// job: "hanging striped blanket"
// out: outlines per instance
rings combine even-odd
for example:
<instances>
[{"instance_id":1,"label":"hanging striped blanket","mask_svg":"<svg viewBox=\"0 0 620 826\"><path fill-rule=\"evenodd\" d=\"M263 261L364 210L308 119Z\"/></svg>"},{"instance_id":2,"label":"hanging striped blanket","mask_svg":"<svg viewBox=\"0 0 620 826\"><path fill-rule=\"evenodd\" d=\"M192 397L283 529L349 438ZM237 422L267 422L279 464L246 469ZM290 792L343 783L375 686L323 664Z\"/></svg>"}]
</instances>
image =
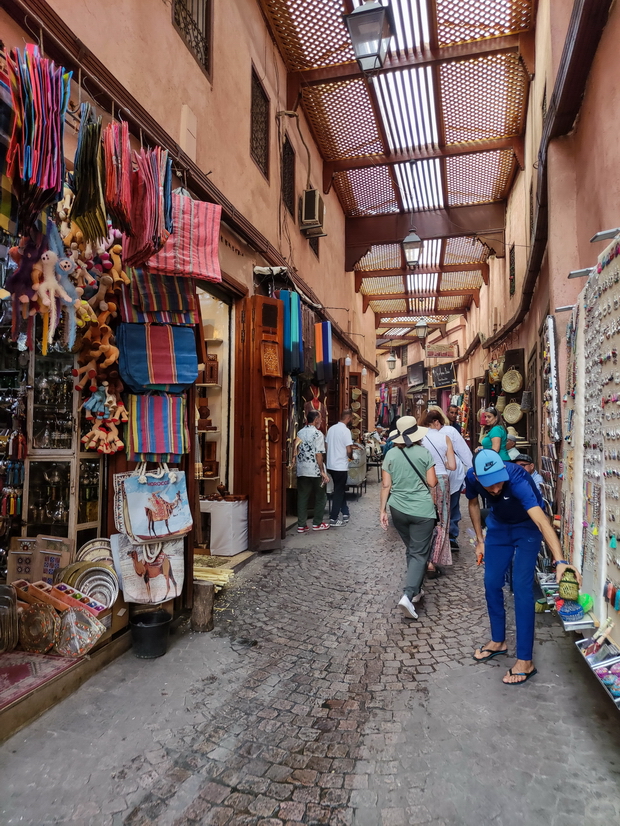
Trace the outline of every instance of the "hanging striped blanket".
<instances>
[{"instance_id":1,"label":"hanging striped blanket","mask_svg":"<svg viewBox=\"0 0 620 826\"><path fill-rule=\"evenodd\" d=\"M129 461L152 461L179 462L182 455L189 451L189 434L188 430L186 401L184 396L160 395L128 395L128 420L127 456Z\"/></svg>"}]
</instances>

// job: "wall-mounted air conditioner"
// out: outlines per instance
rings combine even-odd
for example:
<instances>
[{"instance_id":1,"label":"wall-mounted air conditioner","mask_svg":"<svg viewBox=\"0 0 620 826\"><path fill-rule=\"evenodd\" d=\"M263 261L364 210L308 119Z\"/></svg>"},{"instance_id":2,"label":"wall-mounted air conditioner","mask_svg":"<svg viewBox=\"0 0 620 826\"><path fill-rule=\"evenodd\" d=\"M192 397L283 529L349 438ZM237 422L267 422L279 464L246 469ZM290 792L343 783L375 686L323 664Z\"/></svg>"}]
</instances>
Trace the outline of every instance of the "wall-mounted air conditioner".
<instances>
[{"instance_id":1,"label":"wall-mounted air conditioner","mask_svg":"<svg viewBox=\"0 0 620 826\"><path fill-rule=\"evenodd\" d=\"M304 191L300 199L300 227L302 232L308 237L317 237L326 235L323 228L324 222L324 203L317 189L309 189Z\"/></svg>"}]
</instances>

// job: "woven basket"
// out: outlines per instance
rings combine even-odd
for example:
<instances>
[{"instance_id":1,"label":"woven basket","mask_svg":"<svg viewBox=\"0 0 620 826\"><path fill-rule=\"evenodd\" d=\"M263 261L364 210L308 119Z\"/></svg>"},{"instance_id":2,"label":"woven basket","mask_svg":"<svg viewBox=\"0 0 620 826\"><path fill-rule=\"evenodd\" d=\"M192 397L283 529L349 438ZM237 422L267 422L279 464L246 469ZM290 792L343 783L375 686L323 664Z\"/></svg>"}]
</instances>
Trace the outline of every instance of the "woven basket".
<instances>
[{"instance_id":1,"label":"woven basket","mask_svg":"<svg viewBox=\"0 0 620 826\"><path fill-rule=\"evenodd\" d=\"M506 402L507 402L506 396L502 395L500 395L497 399L495 405L497 411L501 413L503 412L506 406Z\"/></svg>"},{"instance_id":2,"label":"woven basket","mask_svg":"<svg viewBox=\"0 0 620 826\"><path fill-rule=\"evenodd\" d=\"M482 382L478 385L477 392L477 396L480 398L485 398L486 396L487 385L486 382Z\"/></svg>"},{"instance_id":3,"label":"woven basket","mask_svg":"<svg viewBox=\"0 0 620 826\"><path fill-rule=\"evenodd\" d=\"M567 569L563 574L559 583L559 595L562 599L577 602L579 595L579 588L578 581L573 570Z\"/></svg>"},{"instance_id":4,"label":"woven basket","mask_svg":"<svg viewBox=\"0 0 620 826\"><path fill-rule=\"evenodd\" d=\"M506 405L502 413L503 420L511 425L519 422L522 418L524 414L518 402L513 399L510 403Z\"/></svg>"},{"instance_id":5,"label":"woven basket","mask_svg":"<svg viewBox=\"0 0 620 826\"><path fill-rule=\"evenodd\" d=\"M502 389L507 393L513 394L521 390L523 383L523 378L516 368L512 367L504 375L502 379Z\"/></svg>"}]
</instances>

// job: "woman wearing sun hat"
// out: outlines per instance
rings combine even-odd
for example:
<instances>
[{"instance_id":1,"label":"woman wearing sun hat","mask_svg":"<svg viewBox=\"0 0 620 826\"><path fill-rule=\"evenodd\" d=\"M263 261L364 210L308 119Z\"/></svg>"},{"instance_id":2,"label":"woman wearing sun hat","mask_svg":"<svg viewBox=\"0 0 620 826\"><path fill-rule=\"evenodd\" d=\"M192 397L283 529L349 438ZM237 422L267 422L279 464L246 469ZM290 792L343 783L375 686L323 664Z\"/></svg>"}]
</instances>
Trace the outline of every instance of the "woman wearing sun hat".
<instances>
[{"instance_id":1,"label":"woman wearing sun hat","mask_svg":"<svg viewBox=\"0 0 620 826\"><path fill-rule=\"evenodd\" d=\"M394 447L385 455L383 466L380 513L380 524L385 531L388 526L387 504L389 499L392 520L406 547L407 572L404 593L398 605L407 618L417 619L417 614L414 605L423 595L421 588L431 550L431 542L436 520L436 511L431 493L437 482L433 459L430 452L419 443L428 432L427 428L418 426L414 416L404 416L396 421L396 432L389 433Z\"/></svg>"},{"instance_id":2,"label":"woman wearing sun hat","mask_svg":"<svg viewBox=\"0 0 620 826\"><path fill-rule=\"evenodd\" d=\"M491 628L491 641L477 649L473 655L476 662L484 662L506 653L506 618L503 589L506 572L512 562L516 628L516 662L503 679L504 684L518 685L526 682L537 673L532 661L535 615L533 589L535 565L543 537L555 561L557 581L569 565L562 557L561 545L554 529L543 510L544 502L529 473L519 465L505 462L496 451L483 449L475 454L472 467L465 476L466 494L469 504L469 513L476 535L476 551L479 563L485 559L484 585ZM486 519L487 530L486 539L482 535L479 495L485 495L490 512Z\"/></svg>"}]
</instances>

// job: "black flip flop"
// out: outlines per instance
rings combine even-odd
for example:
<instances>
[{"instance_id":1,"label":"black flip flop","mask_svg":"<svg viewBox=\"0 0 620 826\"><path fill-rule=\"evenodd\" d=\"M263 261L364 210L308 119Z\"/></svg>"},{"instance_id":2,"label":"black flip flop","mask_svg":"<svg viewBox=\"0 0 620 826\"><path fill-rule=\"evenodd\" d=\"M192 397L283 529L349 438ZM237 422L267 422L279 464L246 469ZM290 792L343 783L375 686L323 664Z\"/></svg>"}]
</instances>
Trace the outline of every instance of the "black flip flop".
<instances>
[{"instance_id":1,"label":"black flip flop","mask_svg":"<svg viewBox=\"0 0 620 826\"><path fill-rule=\"evenodd\" d=\"M478 663L482 663L488 661L492 659L498 655L505 655L508 653L507 649L500 650L494 651L490 649L486 648L481 648L480 651L483 652L489 652L487 656L482 658L479 658L474 655L472 655L473 660Z\"/></svg>"},{"instance_id":2,"label":"black flip flop","mask_svg":"<svg viewBox=\"0 0 620 826\"><path fill-rule=\"evenodd\" d=\"M522 685L526 683L529 679L537 674L537 669L534 668L531 672L513 672L511 667L507 672L512 676L524 676L525 679L515 683L502 681L505 685L514 686Z\"/></svg>"}]
</instances>

